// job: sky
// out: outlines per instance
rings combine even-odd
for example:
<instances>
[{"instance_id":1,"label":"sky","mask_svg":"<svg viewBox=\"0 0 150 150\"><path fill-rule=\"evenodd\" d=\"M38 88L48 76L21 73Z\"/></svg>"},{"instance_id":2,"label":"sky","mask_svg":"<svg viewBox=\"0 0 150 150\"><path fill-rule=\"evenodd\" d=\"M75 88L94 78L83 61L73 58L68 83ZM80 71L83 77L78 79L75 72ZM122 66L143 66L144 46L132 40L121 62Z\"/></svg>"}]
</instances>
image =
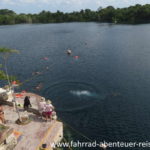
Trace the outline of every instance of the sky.
<instances>
[{"instance_id":1,"label":"sky","mask_svg":"<svg viewBox=\"0 0 150 150\"><path fill-rule=\"evenodd\" d=\"M106 7L111 5L111 6L123 8L121 7L127 7L131 5L140 4L150 4L150 0L0 0L0 9L9 9L13 10L18 13L37 13L43 10L48 10L52 12L56 12L58 10L65 12L79 11L79 10L88 8L92 10L96 10L100 7Z\"/></svg>"}]
</instances>

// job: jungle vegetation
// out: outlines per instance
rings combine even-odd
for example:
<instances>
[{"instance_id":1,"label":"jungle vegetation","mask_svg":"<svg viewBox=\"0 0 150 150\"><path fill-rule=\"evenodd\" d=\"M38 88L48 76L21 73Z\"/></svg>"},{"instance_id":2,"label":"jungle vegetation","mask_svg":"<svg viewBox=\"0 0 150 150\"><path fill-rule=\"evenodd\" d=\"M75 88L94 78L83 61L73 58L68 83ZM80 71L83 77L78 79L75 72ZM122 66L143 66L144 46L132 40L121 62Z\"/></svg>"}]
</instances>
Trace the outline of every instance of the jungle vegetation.
<instances>
[{"instance_id":1,"label":"jungle vegetation","mask_svg":"<svg viewBox=\"0 0 150 150\"><path fill-rule=\"evenodd\" d=\"M150 4L142 5L136 4L138 5L127 7L129 8L114 8L113 6L109 6L105 8L99 7L97 11L93 11L89 9L82 10L78 12L76 11L70 13L66 13L58 11L57 12L43 11L37 14L18 14L11 10L5 9L1 9L0 12L0 25L10 25L14 24L31 23L53 23L72 22L106 22L111 23L130 24L149 23L150 23Z\"/></svg>"}]
</instances>

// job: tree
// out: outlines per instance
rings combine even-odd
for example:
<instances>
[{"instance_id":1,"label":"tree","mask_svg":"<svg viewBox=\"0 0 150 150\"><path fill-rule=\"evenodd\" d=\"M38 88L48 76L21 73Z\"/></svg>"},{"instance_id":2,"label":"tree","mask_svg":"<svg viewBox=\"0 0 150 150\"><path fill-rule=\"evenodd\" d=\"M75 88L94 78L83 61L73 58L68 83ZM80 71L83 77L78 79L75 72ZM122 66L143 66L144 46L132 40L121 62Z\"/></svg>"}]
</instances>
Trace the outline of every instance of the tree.
<instances>
[{"instance_id":1,"label":"tree","mask_svg":"<svg viewBox=\"0 0 150 150\"><path fill-rule=\"evenodd\" d=\"M111 22L120 23L127 23L131 24L140 23L149 23L150 21L150 4L142 5L136 4L138 5L127 7L129 8L119 8L115 9L113 6L109 6L105 8L99 7L97 11L93 11L89 9L82 10L78 12L76 11L69 13L65 13L58 11L53 13L49 11L43 11L38 14L17 14L11 10L5 9L0 10L0 25L12 24L29 23L52 23L71 22L77 21L80 22L86 22L95 21L113 23Z\"/></svg>"},{"instance_id":2,"label":"tree","mask_svg":"<svg viewBox=\"0 0 150 150\"><path fill-rule=\"evenodd\" d=\"M1 9L0 11L0 15L15 15L16 13L14 11L6 9Z\"/></svg>"},{"instance_id":3,"label":"tree","mask_svg":"<svg viewBox=\"0 0 150 150\"><path fill-rule=\"evenodd\" d=\"M10 91L12 92L11 88L12 88L10 81L10 78L8 74L7 64L7 60L10 55L11 54L15 53L19 53L19 51L17 50L6 48L2 47L4 48L0 48L0 53L1 53L4 60L4 61L5 75L3 71L0 71L0 74L2 78L3 76L5 80L5 76L7 78L9 86ZM18 115L20 121L22 121L21 118L20 113L17 107L17 103L16 102L15 97L14 95L15 104Z\"/></svg>"},{"instance_id":4,"label":"tree","mask_svg":"<svg viewBox=\"0 0 150 150\"><path fill-rule=\"evenodd\" d=\"M113 18L115 17L115 8L112 6L108 6L108 7L100 10L99 13L100 17L102 22L113 22Z\"/></svg>"},{"instance_id":5,"label":"tree","mask_svg":"<svg viewBox=\"0 0 150 150\"><path fill-rule=\"evenodd\" d=\"M5 74L1 69L1 79L7 79L9 85L9 89L11 88L10 77L11 79L14 78L14 77L8 75L7 63L8 57L11 55L9 54L15 53L19 53L19 51L17 50L6 48L2 47L4 48L0 48L0 52L2 55L2 57L4 61L4 66Z\"/></svg>"}]
</instances>

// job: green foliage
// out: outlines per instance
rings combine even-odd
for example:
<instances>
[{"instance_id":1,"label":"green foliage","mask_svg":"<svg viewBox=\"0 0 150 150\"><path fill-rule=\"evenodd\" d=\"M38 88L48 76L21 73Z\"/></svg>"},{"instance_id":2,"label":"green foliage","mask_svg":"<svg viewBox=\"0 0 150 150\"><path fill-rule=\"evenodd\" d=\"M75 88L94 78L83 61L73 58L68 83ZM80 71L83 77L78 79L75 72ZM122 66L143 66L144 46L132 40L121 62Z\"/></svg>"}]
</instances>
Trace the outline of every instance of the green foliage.
<instances>
[{"instance_id":1,"label":"green foliage","mask_svg":"<svg viewBox=\"0 0 150 150\"><path fill-rule=\"evenodd\" d=\"M0 80L7 80L7 77L6 73L2 70L0 70ZM16 77L14 76L9 76L9 79L12 81L16 80Z\"/></svg>"},{"instance_id":2,"label":"green foliage","mask_svg":"<svg viewBox=\"0 0 150 150\"><path fill-rule=\"evenodd\" d=\"M0 79L3 80L7 80L7 77L5 73L3 72L5 71L0 70Z\"/></svg>"},{"instance_id":3,"label":"green foliage","mask_svg":"<svg viewBox=\"0 0 150 150\"><path fill-rule=\"evenodd\" d=\"M3 47L4 48L0 48L0 53L19 53L19 51L14 49L11 49Z\"/></svg>"},{"instance_id":4,"label":"green foliage","mask_svg":"<svg viewBox=\"0 0 150 150\"><path fill-rule=\"evenodd\" d=\"M3 59L4 57L5 63L4 67L8 67L6 65L6 61L9 55L13 53L19 53L19 51L14 49L11 49L3 47L4 48L0 48L0 54L2 54ZM0 70L0 79L3 80L8 80L8 75L2 70ZM9 79L12 81L17 79L13 76L9 76ZM3 67L2 63L1 65L0 63L0 67Z\"/></svg>"},{"instance_id":5,"label":"green foliage","mask_svg":"<svg viewBox=\"0 0 150 150\"><path fill-rule=\"evenodd\" d=\"M115 17L115 11L114 7L110 6L106 7L108 8L102 9L99 11L100 21L107 22L113 22L113 18Z\"/></svg>"},{"instance_id":6,"label":"green foliage","mask_svg":"<svg viewBox=\"0 0 150 150\"><path fill-rule=\"evenodd\" d=\"M11 10L5 9L1 9L0 11L0 15L15 15L15 12Z\"/></svg>"},{"instance_id":7,"label":"green foliage","mask_svg":"<svg viewBox=\"0 0 150 150\"><path fill-rule=\"evenodd\" d=\"M99 22L122 23L148 23L150 22L150 4L142 5L136 4L138 5L128 7L128 8L115 8L111 6L109 6L105 8L99 7L97 11L93 11L89 9L82 10L79 12L64 13L59 11L53 13L49 11L43 11L38 14L17 14L11 10L5 9L0 10L0 24L4 24L3 25L7 24L11 24L30 23L51 23L70 22L86 22L95 21Z\"/></svg>"},{"instance_id":8,"label":"green foliage","mask_svg":"<svg viewBox=\"0 0 150 150\"><path fill-rule=\"evenodd\" d=\"M19 53L19 51L14 49L11 49L3 47L4 48L0 48L0 54L2 54L2 57L6 60L9 56L11 54L15 53Z\"/></svg>"}]
</instances>

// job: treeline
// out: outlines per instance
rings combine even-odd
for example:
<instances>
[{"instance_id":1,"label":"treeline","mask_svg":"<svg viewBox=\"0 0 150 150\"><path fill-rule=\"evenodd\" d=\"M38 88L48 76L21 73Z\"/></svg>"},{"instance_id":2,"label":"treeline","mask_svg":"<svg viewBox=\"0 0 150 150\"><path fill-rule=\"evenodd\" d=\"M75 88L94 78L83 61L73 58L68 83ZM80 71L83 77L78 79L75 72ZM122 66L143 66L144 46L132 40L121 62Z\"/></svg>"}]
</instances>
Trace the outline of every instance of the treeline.
<instances>
[{"instance_id":1,"label":"treeline","mask_svg":"<svg viewBox=\"0 0 150 150\"><path fill-rule=\"evenodd\" d=\"M109 6L106 8L102 8L100 7L97 11L93 11L89 9L82 10L78 12L66 13L65 13L58 11L54 13L53 13L49 11L43 11L38 14L16 14L14 11L6 9L1 9L0 12L0 25L14 24L27 23L53 23L72 22L99 22L118 23L126 23L131 24L146 23L150 23L150 4L142 5L136 4L138 5L128 7L128 8L115 8L111 6Z\"/></svg>"}]
</instances>

